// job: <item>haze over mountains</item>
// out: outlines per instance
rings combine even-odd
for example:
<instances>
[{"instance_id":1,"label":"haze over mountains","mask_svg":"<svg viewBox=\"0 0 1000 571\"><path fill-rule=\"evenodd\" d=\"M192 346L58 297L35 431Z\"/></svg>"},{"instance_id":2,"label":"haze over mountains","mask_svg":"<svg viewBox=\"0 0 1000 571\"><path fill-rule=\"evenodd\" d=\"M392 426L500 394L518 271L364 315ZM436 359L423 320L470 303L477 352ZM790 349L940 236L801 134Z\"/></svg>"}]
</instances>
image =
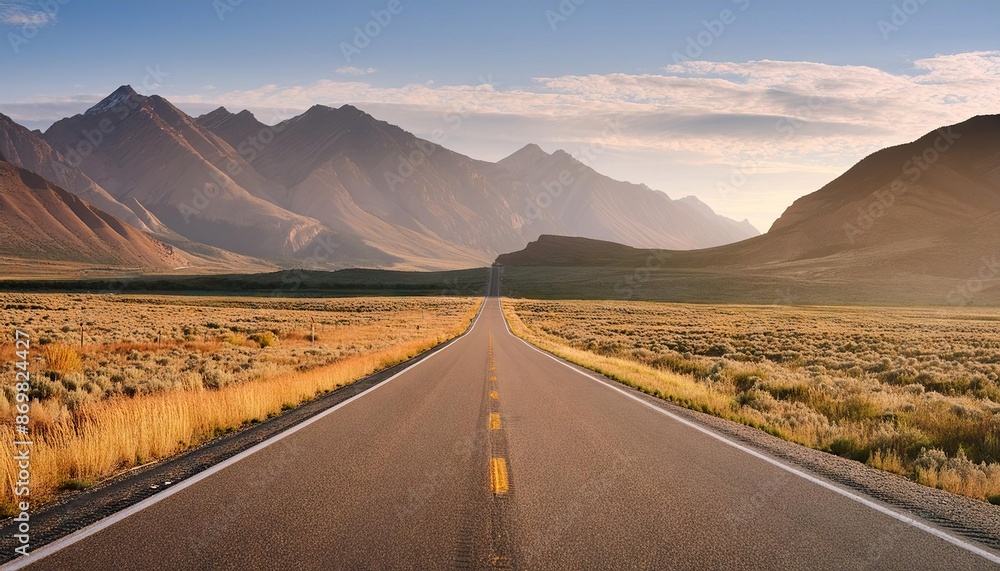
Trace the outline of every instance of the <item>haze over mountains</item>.
<instances>
[{"instance_id":1,"label":"haze over mountains","mask_svg":"<svg viewBox=\"0 0 1000 571\"><path fill-rule=\"evenodd\" d=\"M613 243L545 235L522 251L498 257L499 262L514 266L650 268L679 276L709 292L727 280L768 284L771 297L776 288L794 284L802 290L821 288L851 292L868 301L966 304L1000 298L1000 115L988 115L934 131L913 142L875 152L823 188L795 201L763 236L719 247L688 251L640 250ZM838 301L853 301L841 293ZM671 293L662 281L663 295ZM819 302L832 297L807 298Z\"/></svg>"},{"instance_id":2,"label":"haze over mountains","mask_svg":"<svg viewBox=\"0 0 1000 571\"><path fill-rule=\"evenodd\" d=\"M539 199L529 213L550 209L556 218L567 225L566 231L544 232L616 241L635 247L652 244L667 248L684 249L703 247L694 244L719 245L734 242L757 235L757 230L747 221L738 222L716 215L706 204L691 196L673 201L664 200L664 195L644 185L617 181L600 174L561 149L549 155L536 145L530 144L498 163L543 191L546 203ZM715 222L706 225L705 219Z\"/></svg>"},{"instance_id":3,"label":"haze over mountains","mask_svg":"<svg viewBox=\"0 0 1000 571\"><path fill-rule=\"evenodd\" d=\"M497 254L518 249L545 233L598 237L641 247L700 248L728 243L757 235L753 226L723 218L695 199L671 200L666 194L604 177L561 151L550 155L531 145L499 163L481 162L419 138L348 105L337 109L316 105L301 115L274 126L263 125L248 111L233 113L221 108L195 120L159 96L141 96L125 85L84 113L55 122L44 134L28 130L0 115L0 149L14 165L32 170L140 230L220 264L228 254L287 267L337 268L346 266L439 269L480 266L491 262Z\"/></svg>"}]
</instances>

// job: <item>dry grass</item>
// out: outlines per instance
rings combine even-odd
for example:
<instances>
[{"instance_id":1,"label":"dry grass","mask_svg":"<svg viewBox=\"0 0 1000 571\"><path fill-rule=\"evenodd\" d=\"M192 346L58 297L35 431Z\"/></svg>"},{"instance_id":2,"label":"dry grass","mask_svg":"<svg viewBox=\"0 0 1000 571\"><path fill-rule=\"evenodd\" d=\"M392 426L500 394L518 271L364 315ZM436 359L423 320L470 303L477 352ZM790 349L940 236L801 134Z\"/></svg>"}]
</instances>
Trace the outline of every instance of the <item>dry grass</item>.
<instances>
[{"instance_id":1,"label":"dry grass","mask_svg":"<svg viewBox=\"0 0 1000 571\"><path fill-rule=\"evenodd\" d=\"M184 299L185 307L178 307L174 298L144 298L140 303L108 297L87 296L88 316L105 316L109 325L103 326L91 317L92 328L108 333L113 326L137 328L128 339L114 338L107 344L90 342L80 352L65 344L60 334L79 337L79 332L57 322L41 329L36 322L50 322L70 296L32 296L34 306L14 315L10 324L31 332L34 341L50 335L50 342L34 350L31 417L32 455L32 497L36 503L50 498L61 489L82 488L141 463L165 458L245 424L260 421L317 396L409 358L462 332L477 309L477 299L411 298L337 300L318 310L316 300L263 301L222 310L231 301L218 298ZM6 389L0 401L0 482L0 509L9 510L15 469L12 459L13 423L12 392ZM311 345L303 324L314 314L320 322L344 324L325 331L324 338ZM13 360L12 343L2 345L4 373L9 375ZM255 340L247 346L226 344L222 338L235 333ZM205 327L203 313L211 313L216 321ZM140 339L161 334L161 343ZM300 304L310 308L308 315L294 308ZM200 335L186 333L197 326L203 330ZM159 322L149 322L151 314L161 318ZM166 336L161 329L181 333Z\"/></svg>"},{"instance_id":2,"label":"dry grass","mask_svg":"<svg viewBox=\"0 0 1000 571\"><path fill-rule=\"evenodd\" d=\"M65 344L60 343L44 346L42 351L46 364L47 370L63 374L77 373L82 371L82 362L76 350Z\"/></svg>"},{"instance_id":3,"label":"dry grass","mask_svg":"<svg viewBox=\"0 0 1000 571\"><path fill-rule=\"evenodd\" d=\"M796 308L759 306L718 306L651 303L507 300L503 306L514 333L547 350L620 381L678 404L757 427L795 442L857 460L894 473L903 474L925 484L982 499L991 499L1000 494L1000 311L985 309Z\"/></svg>"}]
</instances>

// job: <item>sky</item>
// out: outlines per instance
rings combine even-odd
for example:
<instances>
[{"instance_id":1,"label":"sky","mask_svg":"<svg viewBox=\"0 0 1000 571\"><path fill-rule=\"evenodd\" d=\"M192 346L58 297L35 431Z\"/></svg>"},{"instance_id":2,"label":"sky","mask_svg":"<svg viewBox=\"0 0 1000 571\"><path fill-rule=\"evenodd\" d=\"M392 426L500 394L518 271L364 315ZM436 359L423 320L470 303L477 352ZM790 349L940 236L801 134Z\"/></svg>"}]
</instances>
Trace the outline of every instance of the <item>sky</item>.
<instances>
[{"instance_id":1,"label":"sky","mask_svg":"<svg viewBox=\"0 0 1000 571\"><path fill-rule=\"evenodd\" d=\"M979 114L1000 113L1000 3L993 0L702 0L698 1L510 0L503 2L426 0L324 1L230 0L164 1L0 0L0 60L5 79L0 86L0 110L27 127L45 129L55 120L81 112L124 83L147 95L158 93L195 117L223 104L233 112L248 108L262 121L273 124L315 105L352 105L428 139L437 131L444 146L478 159L496 161L531 142L550 152L563 149L612 178L646 184L675 198L694 194L720 213L766 230L793 200L818 189L870 153Z\"/></svg>"}]
</instances>

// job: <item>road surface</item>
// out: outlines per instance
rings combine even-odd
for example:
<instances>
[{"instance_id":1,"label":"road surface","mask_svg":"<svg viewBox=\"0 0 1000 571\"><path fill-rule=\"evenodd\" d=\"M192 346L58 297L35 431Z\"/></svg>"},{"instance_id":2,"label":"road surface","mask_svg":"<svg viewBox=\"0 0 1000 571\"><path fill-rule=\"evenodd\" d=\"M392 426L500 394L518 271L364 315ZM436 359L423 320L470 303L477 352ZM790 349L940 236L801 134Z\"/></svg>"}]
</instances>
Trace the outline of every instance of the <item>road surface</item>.
<instances>
[{"instance_id":1,"label":"road surface","mask_svg":"<svg viewBox=\"0 0 1000 571\"><path fill-rule=\"evenodd\" d=\"M664 414L659 407L588 376L528 346L509 333L501 316L495 278L481 315L468 334L414 367L252 451L147 500L129 515L93 527L32 556L30 569L323 569L996 569L990 555L900 520Z\"/></svg>"}]
</instances>

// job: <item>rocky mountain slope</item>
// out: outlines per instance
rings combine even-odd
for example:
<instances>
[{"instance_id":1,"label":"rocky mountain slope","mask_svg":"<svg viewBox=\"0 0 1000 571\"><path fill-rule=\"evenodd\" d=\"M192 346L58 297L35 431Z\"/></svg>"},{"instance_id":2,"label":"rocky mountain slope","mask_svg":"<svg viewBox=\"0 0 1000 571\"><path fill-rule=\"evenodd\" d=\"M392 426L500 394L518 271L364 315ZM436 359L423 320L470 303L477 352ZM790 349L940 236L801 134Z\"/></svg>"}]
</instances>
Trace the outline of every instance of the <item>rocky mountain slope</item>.
<instances>
[{"instance_id":1,"label":"rocky mountain slope","mask_svg":"<svg viewBox=\"0 0 1000 571\"><path fill-rule=\"evenodd\" d=\"M97 264L131 269L154 270L169 270L187 265L187 259L172 247L149 236L119 219L88 204L79 197L59 187L36 174L7 162L0 157L0 256L24 260L71 262L82 264Z\"/></svg>"},{"instance_id":2,"label":"rocky mountain slope","mask_svg":"<svg viewBox=\"0 0 1000 571\"><path fill-rule=\"evenodd\" d=\"M396 262L394 258L367 245L355 237L334 231L315 219L290 212L274 203L280 198L281 189L271 184L226 142L206 129L161 97L139 95L126 85L86 112L57 122L45 132L44 139L56 148L73 148L79 143L81 133L104 131L103 139L80 164L81 170L104 187L116 199L123 202L135 200L170 229L190 240L249 256L321 266L334 259L341 263L363 265L387 265Z\"/></svg>"}]
</instances>

